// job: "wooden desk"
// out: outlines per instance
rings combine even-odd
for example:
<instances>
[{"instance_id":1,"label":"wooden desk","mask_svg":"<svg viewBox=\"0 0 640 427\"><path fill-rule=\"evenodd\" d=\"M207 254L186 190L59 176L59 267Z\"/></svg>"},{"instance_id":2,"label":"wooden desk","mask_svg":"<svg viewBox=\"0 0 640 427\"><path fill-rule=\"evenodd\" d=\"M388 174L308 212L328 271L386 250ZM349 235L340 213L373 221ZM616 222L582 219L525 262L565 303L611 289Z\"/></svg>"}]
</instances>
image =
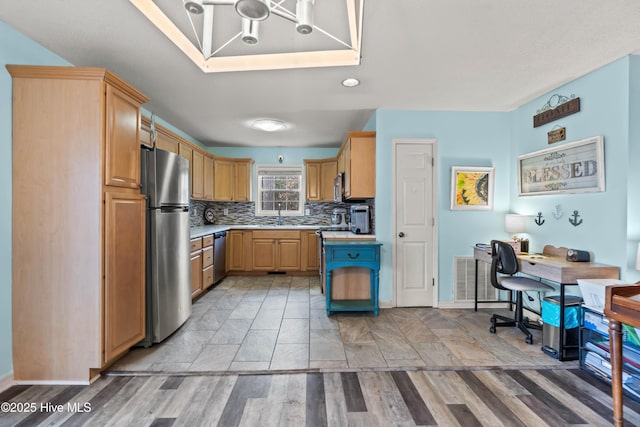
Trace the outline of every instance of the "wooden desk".
<instances>
[{"instance_id":1,"label":"wooden desk","mask_svg":"<svg viewBox=\"0 0 640 427\"><path fill-rule=\"evenodd\" d=\"M619 279L619 267L591 262L568 262L565 256L557 255L564 252L563 248L558 249L551 246L545 246L544 255L522 254L517 256L519 273L558 283L560 287L560 307L565 307L565 286L577 286L577 279L595 279L602 278ZM564 340L564 309L560 309L560 315L559 336L558 361L569 360L565 355ZM491 254L485 251L474 248L474 258L478 261L491 263Z\"/></svg>"},{"instance_id":2,"label":"wooden desk","mask_svg":"<svg viewBox=\"0 0 640 427\"><path fill-rule=\"evenodd\" d=\"M634 285L629 286L610 286L606 287L605 305L604 314L609 320L609 329L610 351L612 370L612 395L614 407L614 426L623 426L623 415L622 352L622 323L635 327L640 327L640 299L634 299L633 297L640 294L640 286Z\"/></svg>"}]
</instances>

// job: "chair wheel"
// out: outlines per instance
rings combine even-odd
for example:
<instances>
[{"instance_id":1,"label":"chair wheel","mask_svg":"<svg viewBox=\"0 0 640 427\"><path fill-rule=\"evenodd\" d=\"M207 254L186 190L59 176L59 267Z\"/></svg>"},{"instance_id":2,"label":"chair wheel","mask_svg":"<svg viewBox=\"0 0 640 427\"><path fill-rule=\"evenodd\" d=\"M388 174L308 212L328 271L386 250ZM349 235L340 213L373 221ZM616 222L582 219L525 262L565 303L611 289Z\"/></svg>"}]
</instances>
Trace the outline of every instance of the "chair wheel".
<instances>
[{"instance_id":1,"label":"chair wheel","mask_svg":"<svg viewBox=\"0 0 640 427\"><path fill-rule=\"evenodd\" d=\"M533 338L531 336L527 336L525 339L525 342L528 344L533 344Z\"/></svg>"},{"instance_id":2,"label":"chair wheel","mask_svg":"<svg viewBox=\"0 0 640 427\"><path fill-rule=\"evenodd\" d=\"M496 329L493 325L492 328L491 326L489 330L490 332L490 333L494 334L496 333Z\"/></svg>"}]
</instances>

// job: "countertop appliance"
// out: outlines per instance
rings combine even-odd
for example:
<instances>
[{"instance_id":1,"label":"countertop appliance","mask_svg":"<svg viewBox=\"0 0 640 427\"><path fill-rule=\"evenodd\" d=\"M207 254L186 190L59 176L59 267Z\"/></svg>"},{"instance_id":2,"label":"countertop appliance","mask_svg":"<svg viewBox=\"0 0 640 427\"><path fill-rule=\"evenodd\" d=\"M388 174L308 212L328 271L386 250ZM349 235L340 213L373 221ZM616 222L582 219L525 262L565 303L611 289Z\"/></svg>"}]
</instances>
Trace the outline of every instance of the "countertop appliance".
<instances>
[{"instance_id":1,"label":"countertop appliance","mask_svg":"<svg viewBox=\"0 0 640 427\"><path fill-rule=\"evenodd\" d=\"M332 226L346 227L347 226L346 217L346 209L342 208L334 208L332 211L331 218L331 222Z\"/></svg>"},{"instance_id":2,"label":"countertop appliance","mask_svg":"<svg viewBox=\"0 0 640 427\"><path fill-rule=\"evenodd\" d=\"M371 219L370 213L370 209L369 205L366 205L351 205L350 209L350 213L351 231L356 234L369 234L371 231L370 223Z\"/></svg>"},{"instance_id":3,"label":"countertop appliance","mask_svg":"<svg viewBox=\"0 0 640 427\"><path fill-rule=\"evenodd\" d=\"M342 202L343 200L344 188L343 189L344 183L344 177L343 173L338 173L334 179L334 202Z\"/></svg>"},{"instance_id":4,"label":"countertop appliance","mask_svg":"<svg viewBox=\"0 0 640 427\"><path fill-rule=\"evenodd\" d=\"M225 277L226 277L226 238L227 232L225 231L214 233L214 284L217 283Z\"/></svg>"},{"instance_id":5,"label":"countertop appliance","mask_svg":"<svg viewBox=\"0 0 640 427\"><path fill-rule=\"evenodd\" d=\"M174 153L159 149L142 148L141 157L141 171L142 191L147 197L147 242L146 265L146 338L139 344L145 346L163 341L183 324L191 314L191 283L189 213L189 164L188 160Z\"/></svg>"}]
</instances>

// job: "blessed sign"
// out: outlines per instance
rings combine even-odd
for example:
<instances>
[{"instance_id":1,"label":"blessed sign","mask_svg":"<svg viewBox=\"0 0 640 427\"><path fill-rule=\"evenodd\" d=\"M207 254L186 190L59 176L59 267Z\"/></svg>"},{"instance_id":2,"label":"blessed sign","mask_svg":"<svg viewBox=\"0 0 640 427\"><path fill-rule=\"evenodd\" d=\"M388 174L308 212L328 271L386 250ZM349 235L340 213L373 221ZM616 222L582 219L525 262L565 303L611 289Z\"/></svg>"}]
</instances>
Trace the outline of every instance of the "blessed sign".
<instances>
[{"instance_id":1,"label":"blessed sign","mask_svg":"<svg viewBox=\"0 0 640 427\"><path fill-rule=\"evenodd\" d=\"M605 191L603 140L602 135L525 155L518 156L518 171L519 195L535 195L561 193L576 193Z\"/></svg>"}]
</instances>

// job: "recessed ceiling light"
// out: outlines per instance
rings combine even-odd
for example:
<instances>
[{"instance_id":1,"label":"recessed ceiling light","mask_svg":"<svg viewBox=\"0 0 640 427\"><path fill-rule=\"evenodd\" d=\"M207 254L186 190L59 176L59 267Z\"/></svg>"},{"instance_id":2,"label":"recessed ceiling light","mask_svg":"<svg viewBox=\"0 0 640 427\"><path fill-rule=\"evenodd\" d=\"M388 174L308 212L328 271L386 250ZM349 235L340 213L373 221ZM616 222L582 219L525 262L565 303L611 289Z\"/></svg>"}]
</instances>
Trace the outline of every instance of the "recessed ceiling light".
<instances>
[{"instance_id":1,"label":"recessed ceiling light","mask_svg":"<svg viewBox=\"0 0 640 427\"><path fill-rule=\"evenodd\" d=\"M360 81L358 79L354 78L348 78L342 81L342 85L346 87L354 87L359 85L360 83Z\"/></svg>"},{"instance_id":2,"label":"recessed ceiling light","mask_svg":"<svg viewBox=\"0 0 640 427\"><path fill-rule=\"evenodd\" d=\"M250 123L250 127L260 130L268 132L280 131L288 128L288 124L280 120L272 119L257 119Z\"/></svg>"}]
</instances>

